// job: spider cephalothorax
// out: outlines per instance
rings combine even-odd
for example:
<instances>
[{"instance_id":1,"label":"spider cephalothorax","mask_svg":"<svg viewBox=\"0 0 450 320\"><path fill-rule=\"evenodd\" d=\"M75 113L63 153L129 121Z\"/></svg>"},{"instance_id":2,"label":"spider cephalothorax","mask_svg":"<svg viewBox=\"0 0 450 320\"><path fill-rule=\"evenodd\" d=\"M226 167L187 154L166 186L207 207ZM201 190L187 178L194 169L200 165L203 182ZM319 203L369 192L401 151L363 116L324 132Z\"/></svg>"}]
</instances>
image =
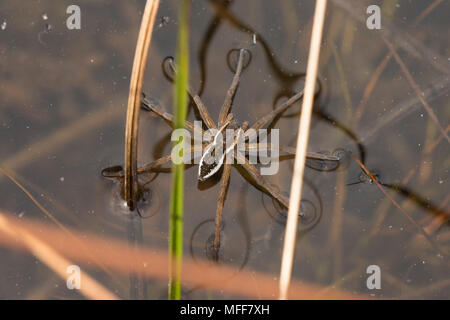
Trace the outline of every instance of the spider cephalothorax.
<instances>
[{"instance_id":1,"label":"spider cephalothorax","mask_svg":"<svg viewBox=\"0 0 450 320\"><path fill-rule=\"evenodd\" d=\"M241 145L244 138L244 133L248 126L246 121L241 127L233 118L233 114L229 113L227 119L223 125L218 130L214 130L215 134L211 136L211 140L204 150L199 163L198 176L198 181L204 181L218 172L225 162L229 164L234 162L234 153L240 151L235 149L240 141Z\"/></svg>"}]
</instances>

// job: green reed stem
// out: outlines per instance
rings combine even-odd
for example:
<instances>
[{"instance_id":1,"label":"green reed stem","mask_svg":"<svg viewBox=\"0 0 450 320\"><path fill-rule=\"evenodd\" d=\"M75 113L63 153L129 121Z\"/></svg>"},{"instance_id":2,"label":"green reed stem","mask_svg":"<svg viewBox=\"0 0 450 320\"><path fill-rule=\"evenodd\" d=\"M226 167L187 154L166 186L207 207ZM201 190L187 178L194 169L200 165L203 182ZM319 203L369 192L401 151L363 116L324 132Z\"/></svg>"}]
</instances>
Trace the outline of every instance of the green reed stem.
<instances>
[{"instance_id":1,"label":"green reed stem","mask_svg":"<svg viewBox=\"0 0 450 320\"><path fill-rule=\"evenodd\" d=\"M181 279L183 239L183 200L184 178L184 163L176 164L173 161L172 168L172 184L170 214L169 227L169 300L179 300L181 297ZM177 69L175 76L174 99L174 129L184 128L187 110L187 103L189 53L188 48L188 0L182 0L179 13L179 23L177 49L176 57ZM184 143L182 138L178 141L174 142L174 146L180 143Z\"/></svg>"}]
</instances>

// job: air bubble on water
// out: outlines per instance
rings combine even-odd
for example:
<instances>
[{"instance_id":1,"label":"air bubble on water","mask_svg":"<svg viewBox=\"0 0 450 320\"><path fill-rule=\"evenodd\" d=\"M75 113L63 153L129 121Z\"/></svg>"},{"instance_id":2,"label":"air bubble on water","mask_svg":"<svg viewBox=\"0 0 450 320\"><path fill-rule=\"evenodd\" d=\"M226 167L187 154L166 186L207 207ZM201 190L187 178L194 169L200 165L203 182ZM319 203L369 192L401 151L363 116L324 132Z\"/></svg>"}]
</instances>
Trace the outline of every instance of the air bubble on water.
<instances>
[{"instance_id":1,"label":"air bubble on water","mask_svg":"<svg viewBox=\"0 0 450 320\"><path fill-rule=\"evenodd\" d=\"M4 23L1 24L1 30L5 30L7 26L7 24L6 20L2 22Z\"/></svg>"}]
</instances>

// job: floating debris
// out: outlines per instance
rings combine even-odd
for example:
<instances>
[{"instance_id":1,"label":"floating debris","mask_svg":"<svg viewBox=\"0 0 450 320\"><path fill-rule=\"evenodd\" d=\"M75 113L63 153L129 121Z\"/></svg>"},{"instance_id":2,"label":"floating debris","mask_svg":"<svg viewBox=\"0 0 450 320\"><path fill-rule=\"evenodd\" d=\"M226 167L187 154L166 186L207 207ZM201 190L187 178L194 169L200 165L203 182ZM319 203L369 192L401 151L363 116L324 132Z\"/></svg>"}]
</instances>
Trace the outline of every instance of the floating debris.
<instances>
[{"instance_id":1,"label":"floating debris","mask_svg":"<svg viewBox=\"0 0 450 320\"><path fill-rule=\"evenodd\" d=\"M7 24L6 20L2 22L4 23L1 24L1 30L5 30L7 26Z\"/></svg>"},{"instance_id":2,"label":"floating debris","mask_svg":"<svg viewBox=\"0 0 450 320\"><path fill-rule=\"evenodd\" d=\"M46 44L43 40L42 42L42 35L45 34L49 34L52 29L52 25L48 23L46 23L45 26L44 30L40 32L39 32L38 36L38 40L41 44L45 45ZM46 20L45 18L44 20Z\"/></svg>"},{"instance_id":3,"label":"floating debris","mask_svg":"<svg viewBox=\"0 0 450 320\"><path fill-rule=\"evenodd\" d=\"M48 20L48 16L45 12L43 15L42 13L42 19L44 20Z\"/></svg>"},{"instance_id":4,"label":"floating debris","mask_svg":"<svg viewBox=\"0 0 450 320\"><path fill-rule=\"evenodd\" d=\"M167 25L170 21L170 17L166 16L164 16L160 18L160 23L158 24L158 28L161 28Z\"/></svg>"},{"instance_id":5,"label":"floating debris","mask_svg":"<svg viewBox=\"0 0 450 320\"><path fill-rule=\"evenodd\" d=\"M375 181L364 172L361 172L358 177L359 181L363 183L373 184L374 182ZM378 179L378 174L376 173L372 173L374 178L377 179Z\"/></svg>"}]
</instances>

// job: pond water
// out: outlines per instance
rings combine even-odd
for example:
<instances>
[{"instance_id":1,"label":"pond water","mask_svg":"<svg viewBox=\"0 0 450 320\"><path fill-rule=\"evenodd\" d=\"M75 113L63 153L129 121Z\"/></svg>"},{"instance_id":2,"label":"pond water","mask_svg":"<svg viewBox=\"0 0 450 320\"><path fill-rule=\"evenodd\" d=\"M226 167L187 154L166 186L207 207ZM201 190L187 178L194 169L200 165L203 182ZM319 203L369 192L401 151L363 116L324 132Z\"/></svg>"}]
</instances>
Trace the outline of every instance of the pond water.
<instances>
[{"instance_id":1,"label":"pond water","mask_svg":"<svg viewBox=\"0 0 450 320\"><path fill-rule=\"evenodd\" d=\"M351 158L336 171L314 170L314 163L306 170L303 200L317 216L312 226L299 230L293 272L294 278L324 287L331 287L362 295L389 298L450 298L449 253L450 240L449 217L449 144L419 99L401 67L389 53L384 37L392 43L447 134L450 115L449 84L450 56L448 19L450 8L449 1L329 1L324 32L319 72L322 89L316 101L309 143L310 152L331 152L340 149L353 151L374 172L390 194L416 223L412 223L377 187ZM1 167L11 172L58 221L67 228L127 241L127 216L121 211L120 186L101 177L101 169L123 164L126 108L135 45L145 1L77 1L81 11L81 30L68 30L66 24L68 2L44 0L24 2L5 0L0 3L0 123ZM203 1L192 1L190 27L190 82L193 90L199 93L215 122L233 76L226 57L232 49L245 48L251 52L251 61L243 72L232 110L238 121L252 123L301 89L307 62L314 1ZM223 214L224 223L219 263L279 276L286 212L268 196L247 182L233 167ZM33 255L2 246L0 250L0 299L83 298L78 292L66 289L65 282ZM199 186L196 166L185 171L184 253L195 259L208 259L220 184L218 178ZM162 73L163 58L175 55L178 0L163 0L158 11L144 83L145 95L171 113L173 86ZM168 219L171 176L163 171L147 186L153 191L148 210L153 215L142 220L142 244L167 250ZM138 163L144 165L170 152L170 127L158 117L142 111L140 119ZM19 217L51 224L49 220L21 190L5 176L0 175L0 210ZM81 265L97 280L121 298L130 298L130 279L122 274L111 275L98 268ZM281 145L295 147L300 106L298 102L274 124L279 131ZM290 188L293 159L281 161L279 172L266 179L286 194ZM381 6L382 30L369 30L366 26L366 7L372 4ZM197 288L185 288L184 298L228 298L236 296ZM167 298L167 283L160 280L148 280L148 299ZM366 268L376 264L381 269L382 289L368 290ZM417 226L425 229L439 250L420 234ZM188 117L193 122L195 115L191 107Z\"/></svg>"}]
</instances>

